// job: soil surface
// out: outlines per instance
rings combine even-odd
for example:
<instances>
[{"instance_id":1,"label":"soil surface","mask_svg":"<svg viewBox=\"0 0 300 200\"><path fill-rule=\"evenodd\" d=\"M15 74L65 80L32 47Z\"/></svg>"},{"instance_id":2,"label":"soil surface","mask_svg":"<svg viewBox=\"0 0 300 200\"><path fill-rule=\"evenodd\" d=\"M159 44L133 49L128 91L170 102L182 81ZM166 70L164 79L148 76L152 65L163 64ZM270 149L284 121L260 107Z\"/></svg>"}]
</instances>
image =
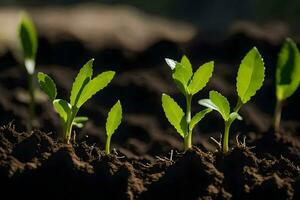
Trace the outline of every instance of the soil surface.
<instances>
[{"instance_id":1,"label":"soil surface","mask_svg":"<svg viewBox=\"0 0 300 200\"><path fill-rule=\"evenodd\" d=\"M42 71L52 76L58 86L58 97L68 99L72 82L78 70L91 57L95 57L94 73L97 74L105 70L115 70L117 74L112 83L81 108L79 115L87 115L90 119L83 129L75 129L76 139L69 145L59 142L58 137L61 132L60 122L49 101L43 92L37 91L35 130L27 133L28 111L27 77L24 68L17 62L11 49L2 50L0 58L0 125L0 198L13 199L21 196L26 199L86 199L90 198L105 199L281 199L300 199L300 142L299 138L300 122L299 91L284 104L282 126L282 131L276 134L272 129L272 116L275 105L274 72L277 54L283 39L290 32L283 26L274 25L260 26L238 22L223 39L213 39L201 31L194 38L179 41L168 35L154 40L135 51L128 51L131 47L125 48L126 42L119 46L90 48L84 45L84 40L66 35L53 42L48 36L40 35L37 59L37 71ZM232 151L225 156L216 151L216 146L208 137L218 138L223 129L222 119L215 113L211 113L196 127L193 136L194 149L182 152L182 140L165 118L161 105L161 96L163 92L172 96L183 106L184 100L172 82L170 71L164 62L165 57L179 59L183 53L190 58L195 69L206 61L215 60L215 74L205 89L193 99L193 114L202 109L197 103L197 99L206 98L210 89L218 90L228 97L232 105L236 103L235 78L239 62L248 50L256 45L263 57L266 65L266 79L263 87L252 100L240 110L244 120L233 124L231 132L231 143ZM105 140L105 122L108 111L119 98L122 102L124 113L123 122L112 138L113 153L108 157L103 152ZM235 138L239 133L240 140L246 135L246 146L237 146Z\"/></svg>"}]
</instances>

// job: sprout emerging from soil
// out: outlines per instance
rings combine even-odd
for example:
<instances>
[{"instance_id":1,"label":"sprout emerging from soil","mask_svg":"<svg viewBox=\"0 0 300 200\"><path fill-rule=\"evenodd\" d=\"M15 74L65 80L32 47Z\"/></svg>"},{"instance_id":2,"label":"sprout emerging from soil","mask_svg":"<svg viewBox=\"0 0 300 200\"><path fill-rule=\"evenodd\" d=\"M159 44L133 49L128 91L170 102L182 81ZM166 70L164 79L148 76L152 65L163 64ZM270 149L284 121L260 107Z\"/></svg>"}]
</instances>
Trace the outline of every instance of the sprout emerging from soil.
<instances>
[{"instance_id":1,"label":"sprout emerging from soil","mask_svg":"<svg viewBox=\"0 0 300 200\"><path fill-rule=\"evenodd\" d=\"M212 61L204 64L198 68L196 72L193 73L192 65L187 57L183 56L180 62L175 61L167 58L166 61L172 70L172 76L174 81L181 93L185 96L186 104L186 114L180 107L175 100L166 94L162 94L162 106L164 110L166 116L169 122L174 126L177 131L184 139L184 149L186 150L192 148L192 133L193 129L200 121L207 114L212 111L210 108L201 111L192 117L191 109L192 97L205 87L209 80L212 75L214 68L214 62Z\"/></svg>"},{"instance_id":2,"label":"sprout emerging from soil","mask_svg":"<svg viewBox=\"0 0 300 200\"><path fill-rule=\"evenodd\" d=\"M238 99L236 106L231 113L230 105L226 97L215 91L210 91L209 95L209 99L205 99L198 101L199 104L212 109L218 111L224 120L224 133L222 136L222 140L220 144L223 153L227 153L229 150L228 141L229 143L229 136L230 128L231 124L236 120L234 119L242 120L241 116L238 113L241 107L251 99L255 94L261 87L263 83L265 74L265 69L263 60L258 50L254 46L247 54L244 58L241 63L238 71L236 87L237 87Z\"/></svg>"},{"instance_id":3,"label":"sprout emerging from soil","mask_svg":"<svg viewBox=\"0 0 300 200\"><path fill-rule=\"evenodd\" d=\"M274 116L274 128L276 132L280 132L280 126L282 107L282 103L289 97L294 94L298 87L300 82L300 55L297 46L291 39L287 38L282 47L278 56L276 74L276 93L277 101Z\"/></svg>"},{"instance_id":4,"label":"sprout emerging from soil","mask_svg":"<svg viewBox=\"0 0 300 200\"><path fill-rule=\"evenodd\" d=\"M20 42L20 46L22 47L23 56L23 60L26 70L28 74L28 88L30 97L29 110L29 117L28 130L32 129L35 112L35 86L34 82L35 78L35 64L36 54L38 46L38 42L37 35L34 25L31 20L29 16L27 14L23 13L20 20L18 30L18 37Z\"/></svg>"},{"instance_id":5,"label":"sprout emerging from soil","mask_svg":"<svg viewBox=\"0 0 300 200\"><path fill-rule=\"evenodd\" d=\"M116 101L118 102L113 106L108 114L108 115L106 123L106 131L107 137L105 151L107 155L110 154L110 148L111 138L115 131L119 126L121 122L122 118L122 107L120 101Z\"/></svg>"},{"instance_id":6,"label":"sprout emerging from soil","mask_svg":"<svg viewBox=\"0 0 300 200\"><path fill-rule=\"evenodd\" d=\"M44 92L48 95L53 104L55 110L59 115L63 125L63 133L62 137L65 143L69 143L71 137L72 131L72 126L82 127L84 122L85 122L89 119L86 117L77 117L77 114L81 106L94 95L109 84L115 75L115 71L107 71L100 74L94 78L92 78L93 71L92 67L94 59L91 59L82 67L73 83L70 99L70 103L62 99L56 99L57 93L56 85L52 79L48 75L41 72L38 73L38 79L40 86Z\"/></svg>"}]
</instances>

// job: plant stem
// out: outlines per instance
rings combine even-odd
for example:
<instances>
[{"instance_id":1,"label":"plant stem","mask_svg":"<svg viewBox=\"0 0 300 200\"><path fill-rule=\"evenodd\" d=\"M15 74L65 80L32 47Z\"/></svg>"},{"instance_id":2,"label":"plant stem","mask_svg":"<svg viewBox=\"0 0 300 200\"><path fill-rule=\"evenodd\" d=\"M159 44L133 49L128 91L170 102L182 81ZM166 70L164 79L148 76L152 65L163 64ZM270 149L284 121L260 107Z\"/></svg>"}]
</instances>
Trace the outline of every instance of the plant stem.
<instances>
[{"instance_id":1,"label":"plant stem","mask_svg":"<svg viewBox=\"0 0 300 200\"><path fill-rule=\"evenodd\" d=\"M229 150L228 142L229 140L229 132L231 124L231 122L229 121L225 121L224 124L225 125L224 130L224 134L222 138L222 150L224 154L228 152Z\"/></svg>"},{"instance_id":2,"label":"plant stem","mask_svg":"<svg viewBox=\"0 0 300 200\"><path fill-rule=\"evenodd\" d=\"M184 141L184 149L187 150L191 148L192 148L192 131L188 131L190 132L185 136Z\"/></svg>"},{"instance_id":3,"label":"plant stem","mask_svg":"<svg viewBox=\"0 0 300 200\"><path fill-rule=\"evenodd\" d=\"M243 103L239 97L238 100L238 101L235 108L234 107L234 112L238 112L242 106L243 104Z\"/></svg>"},{"instance_id":4,"label":"plant stem","mask_svg":"<svg viewBox=\"0 0 300 200\"><path fill-rule=\"evenodd\" d=\"M111 136L107 136L106 142L106 146L105 149L106 155L109 155L110 154L110 150Z\"/></svg>"},{"instance_id":5,"label":"plant stem","mask_svg":"<svg viewBox=\"0 0 300 200\"><path fill-rule=\"evenodd\" d=\"M28 131L31 131L33 127L33 123L35 116L35 96L34 79L34 74L28 74L28 86L30 99L29 106L29 116Z\"/></svg>"},{"instance_id":6,"label":"plant stem","mask_svg":"<svg viewBox=\"0 0 300 200\"><path fill-rule=\"evenodd\" d=\"M74 107L72 107L70 117L68 117L67 122L65 124L63 139L65 143L69 144L71 138L72 130L73 122L77 114L78 110L78 108Z\"/></svg>"},{"instance_id":7,"label":"plant stem","mask_svg":"<svg viewBox=\"0 0 300 200\"><path fill-rule=\"evenodd\" d=\"M274 118L274 128L275 132L279 132L280 130L281 112L282 114L282 101L278 100L277 100L275 109Z\"/></svg>"},{"instance_id":8,"label":"plant stem","mask_svg":"<svg viewBox=\"0 0 300 200\"><path fill-rule=\"evenodd\" d=\"M191 148L192 148L192 131L189 131L189 125L191 121L191 109L192 95L186 95L186 117L187 131L186 136L184 138L184 149L187 150Z\"/></svg>"}]
</instances>

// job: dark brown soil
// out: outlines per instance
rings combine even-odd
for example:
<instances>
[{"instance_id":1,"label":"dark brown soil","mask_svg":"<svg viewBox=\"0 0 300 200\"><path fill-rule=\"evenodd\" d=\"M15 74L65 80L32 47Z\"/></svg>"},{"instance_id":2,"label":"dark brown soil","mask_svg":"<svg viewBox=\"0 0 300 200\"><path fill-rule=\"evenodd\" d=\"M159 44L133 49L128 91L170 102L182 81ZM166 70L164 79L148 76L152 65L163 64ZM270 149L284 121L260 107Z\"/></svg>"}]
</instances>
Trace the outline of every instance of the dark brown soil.
<instances>
[{"instance_id":1,"label":"dark brown soil","mask_svg":"<svg viewBox=\"0 0 300 200\"><path fill-rule=\"evenodd\" d=\"M61 127L57 116L44 94L39 91L37 100L35 129L32 133L25 132L28 115L25 71L16 61L9 50L0 56L0 124L4 126L0 130L0 199L13 199L21 197L25 199L147 199L239 199L300 199L300 142L299 138L300 122L299 91L285 103L283 115L282 132L275 134L271 127L272 115L275 104L274 77L274 70L280 42L268 39L268 32L259 31L262 35L239 29L224 39L214 40L203 34L199 34L194 40L184 44L178 44L166 39L154 43L148 48L140 52L124 54L125 50L120 48L88 49L78 40L69 38L64 41L50 43L47 38L41 37L37 63L38 69L51 75L57 83L59 97L67 99L73 79L81 65L91 57L95 57L95 74L108 69L117 71L117 75L111 84L97 95L81 109L80 114L88 116L90 120L82 130L76 129L76 140L69 145L60 143L57 139L60 133ZM208 115L195 130L193 141L195 147L190 151L182 152L182 140L165 119L161 106L161 96L163 92L170 94L183 106L183 100L171 80L170 71L164 63L164 56L178 59L184 53L188 55L195 67L208 60L216 60L215 73L207 88L193 100L193 113L202 108L195 103L198 99L207 97L208 91L212 89L220 91L230 99L231 103L235 104L235 78L238 64L245 53L255 45L261 51L266 63L266 79L263 88L241 111L244 121L233 124L231 132L231 146L235 147L234 138L238 133L247 136L247 146L256 146L251 150L237 147L225 156L214 151L217 149L208 137L218 137L223 128L222 121L216 113ZM105 136L104 126L108 110L117 99L121 99L124 110L124 120L112 139L112 146L117 149L110 156L106 156L103 151Z\"/></svg>"},{"instance_id":2,"label":"dark brown soil","mask_svg":"<svg viewBox=\"0 0 300 200\"><path fill-rule=\"evenodd\" d=\"M107 157L98 147L88 145L86 142L70 145L63 144L54 140L47 134L36 130L30 134L16 132L14 126L3 126L0 131L0 155L1 161L0 165L1 195L17 198L21 193L24 198L40 199L40 194L47 194L48 199L81 199L97 197L104 199L226 199L296 199L300 191L299 184L300 171L298 166L287 158L292 157L299 161L299 154L292 152L277 156L269 154L263 158L262 153L258 155L244 148L235 148L227 155L209 152L195 147L191 150L184 153L175 153L171 157L158 157L154 160L143 158L130 159L118 151ZM299 141L288 142L284 143L285 138L279 139L276 145L288 145L296 151L300 149L295 145L299 145ZM262 145L268 141L262 139L257 141L257 145Z\"/></svg>"}]
</instances>

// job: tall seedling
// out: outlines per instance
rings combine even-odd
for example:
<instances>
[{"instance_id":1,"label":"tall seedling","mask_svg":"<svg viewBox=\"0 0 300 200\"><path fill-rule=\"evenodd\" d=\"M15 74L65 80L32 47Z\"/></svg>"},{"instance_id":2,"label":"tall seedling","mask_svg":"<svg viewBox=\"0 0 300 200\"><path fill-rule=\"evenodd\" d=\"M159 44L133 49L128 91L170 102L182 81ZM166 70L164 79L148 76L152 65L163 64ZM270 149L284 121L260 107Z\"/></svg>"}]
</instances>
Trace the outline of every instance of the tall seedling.
<instances>
[{"instance_id":1,"label":"tall seedling","mask_svg":"<svg viewBox=\"0 0 300 200\"><path fill-rule=\"evenodd\" d=\"M180 106L175 102L175 100L166 94L162 94L162 106L166 116L168 120L174 127L180 135L184 140L184 149L186 150L192 147L192 133L193 129L199 122L207 113L211 112L210 108L201 111L196 114L192 117L191 108L192 99L194 95L204 88L212 75L214 67L214 63L212 61L204 64L198 68L196 72L193 73L192 65L187 57L183 56L180 62L175 61L167 58L166 61L172 70L172 76L175 83L177 87L184 96L186 101L186 112L184 112Z\"/></svg>"},{"instance_id":2,"label":"tall seedling","mask_svg":"<svg viewBox=\"0 0 300 200\"><path fill-rule=\"evenodd\" d=\"M300 81L300 55L297 46L291 39L287 38L282 47L278 56L276 72L276 93L277 101L274 116L274 128L276 132L280 132L280 126L282 107L282 103L296 91L299 85Z\"/></svg>"},{"instance_id":3,"label":"tall seedling","mask_svg":"<svg viewBox=\"0 0 300 200\"><path fill-rule=\"evenodd\" d=\"M35 85L34 83L36 59L36 54L38 46L38 42L37 35L35 28L31 20L28 15L24 13L21 17L19 24L18 31L18 36L23 52L23 57L24 63L28 76L28 86L30 98L29 109L29 118L28 129L31 130L32 128L32 124L34 119L35 111Z\"/></svg>"},{"instance_id":4,"label":"tall seedling","mask_svg":"<svg viewBox=\"0 0 300 200\"><path fill-rule=\"evenodd\" d=\"M89 119L86 117L77 117L77 114L82 105L94 95L109 84L115 75L115 71L107 71L100 74L94 78L92 78L93 71L92 67L94 59L91 59L82 67L74 81L73 84L70 97L70 103L62 99L56 99L57 93L56 86L53 80L47 75L43 73L39 72L38 75L38 79L40 86L44 92L48 95L53 104L55 111L59 114L61 121L63 125L63 132L62 137L65 142L69 143L71 136L73 126L82 127L84 122Z\"/></svg>"},{"instance_id":5,"label":"tall seedling","mask_svg":"<svg viewBox=\"0 0 300 200\"><path fill-rule=\"evenodd\" d=\"M220 147L223 153L227 153L229 150L228 141L229 143L229 134L231 125L236 119L241 120L242 118L238 113L241 107L251 99L255 94L261 87L264 81L265 69L263 60L258 50L254 46L254 48L250 50L244 58L241 63L238 71L236 87L237 88L238 100L236 106L231 113L230 105L226 97L215 91L211 91L209 94L209 99L205 99L198 101L199 104L212 109L218 111L222 117L224 121L224 133L222 136L222 140L220 143Z\"/></svg>"}]
</instances>

